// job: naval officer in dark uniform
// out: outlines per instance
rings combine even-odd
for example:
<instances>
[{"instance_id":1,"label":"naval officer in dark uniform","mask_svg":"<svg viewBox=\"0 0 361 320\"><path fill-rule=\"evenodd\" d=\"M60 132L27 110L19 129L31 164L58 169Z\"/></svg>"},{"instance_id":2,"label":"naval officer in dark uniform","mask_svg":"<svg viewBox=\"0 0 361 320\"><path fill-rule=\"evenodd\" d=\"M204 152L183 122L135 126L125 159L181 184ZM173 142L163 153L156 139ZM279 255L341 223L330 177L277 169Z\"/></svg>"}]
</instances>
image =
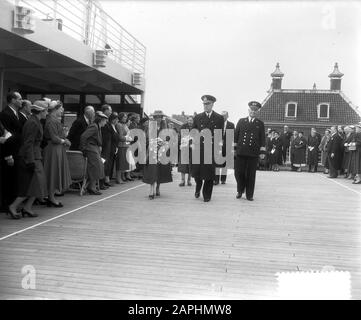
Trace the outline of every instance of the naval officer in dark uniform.
<instances>
[{"instance_id":1,"label":"naval officer in dark uniform","mask_svg":"<svg viewBox=\"0 0 361 320\"><path fill-rule=\"evenodd\" d=\"M194 177L196 184L195 197L199 198L202 187L203 186L202 194L205 202L211 201L213 186L213 182L215 178L215 167L213 143L215 129L219 129L223 130L224 121L222 116L212 110L216 98L210 95L204 95L201 97L204 107L204 112L198 114L194 117L192 129L196 129L200 132L205 129L209 129L211 131L212 139L212 145L210 149L212 152L212 160L210 164L206 163L205 158L205 139L201 136L198 144L193 140L192 144L194 148L199 148L200 158L198 164L192 164L192 176Z\"/></svg>"},{"instance_id":2,"label":"naval officer in dark uniform","mask_svg":"<svg viewBox=\"0 0 361 320\"><path fill-rule=\"evenodd\" d=\"M249 108L248 110L249 116L245 118L241 118L238 122L235 131L235 135L234 142L236 146L235 172L235 176L237 183L237 192L236 199L242 198L242 194L245 190L247 200L253 201L253 197L255 184L256 172L259 157L264 157L265 149L265 134L264 123L256 117L261 107L260 103L256 101L252 101L248 103Z\"/></svg>"}]
</instances>

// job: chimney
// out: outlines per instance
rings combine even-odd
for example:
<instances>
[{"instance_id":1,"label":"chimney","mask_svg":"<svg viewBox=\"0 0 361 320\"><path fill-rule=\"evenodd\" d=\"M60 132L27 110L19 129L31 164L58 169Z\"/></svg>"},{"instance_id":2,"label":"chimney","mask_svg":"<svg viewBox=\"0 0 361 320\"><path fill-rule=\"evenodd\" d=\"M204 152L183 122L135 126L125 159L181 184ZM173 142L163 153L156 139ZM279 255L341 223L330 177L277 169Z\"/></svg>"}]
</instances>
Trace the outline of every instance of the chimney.
<instances>
[{"instance_id":1,"label":"chimney","mask_svg":"<svg viewBox=\"0 0 361 320\"><path fill-rule=\"evenodd\" d=\"M278 64L277 62L275 71L272 73L271 74L272 80L271 89L274 90L281 90L282 86L282 79L284 75L285 74L281 72L279 68L279 62Z\"/></svg>"},{"instance_id":2,"label":"chimney","mask_svg":"<svg viewBox=\"0 0 361 320\"><path fill-rule=\"evenodd\" d=\"M336 62L334 66L334 69L332 73L328 76L330 79L330 90L341 90L341 79L344 74L339 71L338 67L338 63Z\"/></svg>"}]
</instances>

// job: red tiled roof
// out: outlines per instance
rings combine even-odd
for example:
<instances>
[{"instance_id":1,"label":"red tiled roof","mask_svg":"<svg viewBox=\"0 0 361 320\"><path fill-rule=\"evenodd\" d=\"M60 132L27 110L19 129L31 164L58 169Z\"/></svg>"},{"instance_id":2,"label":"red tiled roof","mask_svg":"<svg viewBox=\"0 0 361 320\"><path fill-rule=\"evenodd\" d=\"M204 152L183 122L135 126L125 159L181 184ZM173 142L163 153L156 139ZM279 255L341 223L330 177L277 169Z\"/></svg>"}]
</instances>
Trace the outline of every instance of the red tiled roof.
<instances>
[{"instance_id":1,"label":"red tiled roof","mask_svg":"<svg viewBox=\"0 0 361 320\"><path fill-rule=\"evenodd\" d=\"M315 123L353 124L361 121L361 117L353 108L342 96L340 92L336 92L327 90L316 91L312 90L278 90L272 92L269 97L267 97L260 111L259 118L266 122L290 122ZM321 103L330 103L329 120L318 119L317 114L317 105ZM291 119L285 116L286 103L291 102L297 102L297 119Z\"/></svg>"}]
</instances>

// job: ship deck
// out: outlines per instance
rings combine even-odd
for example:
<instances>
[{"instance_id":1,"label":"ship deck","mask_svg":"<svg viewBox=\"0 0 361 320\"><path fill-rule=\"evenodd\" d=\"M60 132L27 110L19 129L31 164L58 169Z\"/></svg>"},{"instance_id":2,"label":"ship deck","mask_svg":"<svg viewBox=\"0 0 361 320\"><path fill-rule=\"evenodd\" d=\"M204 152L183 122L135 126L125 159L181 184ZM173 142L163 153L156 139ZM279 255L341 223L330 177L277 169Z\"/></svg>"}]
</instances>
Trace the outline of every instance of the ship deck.
<instances>
[{"instance_id":1,"label":"ship deck","mask_svg":"<svg viewBox=\"0 0 361 320\"><path fill-rule=\"evenodd\" d=\"M244 199L235 200L235 179L230 172L226 184L214 186L212 202L206 203L194 197L194 187L179 187L179 174L174 171L174 182L161 186L161 197L152 201L148 200L148 186L139 181L130 182L124 185L117 185L103 192L101 196L80 196L74 192L66 193L61 200L65 206L61 208L33 207L39 214L39 218L15 220L0 215L0 299L220 299L275 299L279 298L277 273L320 270L325 266L333 266L335 270L349 272L351 277L351 299L361 298L361 240L360 236L361 188L342 178L328 179L321 173L301 173L286 171L275 172L259 171L257 175L255 201L251 202ZM24 266L32 266L35 271L35 289L24 289Z\"/></svg>"}]
</instances>

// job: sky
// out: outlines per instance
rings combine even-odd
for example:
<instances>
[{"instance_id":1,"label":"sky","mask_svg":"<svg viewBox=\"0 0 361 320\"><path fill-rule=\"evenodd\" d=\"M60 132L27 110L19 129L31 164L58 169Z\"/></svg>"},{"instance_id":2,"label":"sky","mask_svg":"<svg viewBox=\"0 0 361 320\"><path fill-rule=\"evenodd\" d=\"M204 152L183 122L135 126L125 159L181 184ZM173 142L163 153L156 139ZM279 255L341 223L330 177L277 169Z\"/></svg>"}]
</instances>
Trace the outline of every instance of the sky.
<instances>
[{"instance_id":1,"label":"sky","mask_svg":"<svg viewBox=\"0 0 361 320\"><path fill-rule=\"evenodd\" d=\"M105 11L109 14L135 37L146 46L146 58L144 110L148 114L155 110L161 110L168 115L179 114L183 111L187 114L204 111L200 97L205 94L211 94L217 98L214 108L215 112L228 111L232 122L247 115L247 103L253 99L261 102L266 98L271 82L270 74L275 70L275 65L279 61L281 71L285 74L282 84L283 89L311 89L315 82L318 89L329 89L330 83L328 76L333 70L334 63L338 62L340 71L345 74L342 80L341 89L355 105L361 106L360 76L361 72L361 2L256 1L143 1L110 0L101 2Z\"/></svg>"}]
</instances>

